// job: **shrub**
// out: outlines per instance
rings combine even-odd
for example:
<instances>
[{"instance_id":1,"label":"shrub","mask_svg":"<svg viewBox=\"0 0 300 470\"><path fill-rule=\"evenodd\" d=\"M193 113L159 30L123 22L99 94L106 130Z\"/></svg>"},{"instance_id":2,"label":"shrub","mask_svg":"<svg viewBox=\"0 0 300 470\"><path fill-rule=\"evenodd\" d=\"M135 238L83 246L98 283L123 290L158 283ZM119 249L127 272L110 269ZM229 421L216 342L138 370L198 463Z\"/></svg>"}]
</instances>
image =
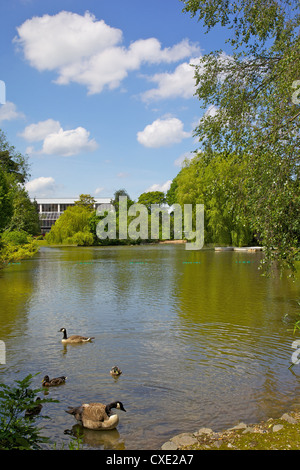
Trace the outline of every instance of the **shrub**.
<instances>
[{"instance_id":1,"label":"shrub","mask_svg":"<svg viewBox=\"0 0 300 470\"><path fill-rule=\"evenodd\" d=\"M42 436L35 423L37 416L33 416L29 419L25 415L26 410L34 408L36 405L37 394L43 390L39 389L31 389L30 387L33 376L30 374L22 380L16 381L17 386L8 386L2 383L0 385L0 450L28 450L32 449L35 450L41 448L40 444L48 442L48 438ZM41 404L47 402L58 402L50 398L44 398L40 400ZM41 417L47 418L45 415Z\"/></svg>"}]
</instances>

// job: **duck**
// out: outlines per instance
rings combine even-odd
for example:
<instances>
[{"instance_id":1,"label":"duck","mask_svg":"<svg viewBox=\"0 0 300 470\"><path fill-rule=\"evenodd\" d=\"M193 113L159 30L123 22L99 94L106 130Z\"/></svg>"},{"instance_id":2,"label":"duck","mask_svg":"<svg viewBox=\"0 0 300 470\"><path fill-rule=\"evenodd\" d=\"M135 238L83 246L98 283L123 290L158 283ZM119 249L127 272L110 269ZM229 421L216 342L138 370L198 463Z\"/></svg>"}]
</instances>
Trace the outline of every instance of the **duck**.
<instances>
[{"instance_id":1,"label":"duck","mask_svg":"<svg viewBox=\"0 0 300 470\"><path fill-rule=\"evenodd\" d=\"M25 411L25 417L27 417L29 418L39 414L42 408L41 399L40 397L37 397L35 401L35 405Z\"/></svg>"},{"instance_id":2,"label":"duck","mask_svg":"<svg viewBox=\"0 0 300 470\"><path fill-rule=\"evenodd\" d=\"M43 378L42 385L42 386L47 387L56 386L64 384L67 378L68 377L62 376L55 378L50 379L48 375L47 375Z\"/></svg>"},{"instance_id":3,"label":"duck","mask_svg":"<svg viewBox=\"0 0 300 470\"><path fill-rule=\"evenodd\" d=\"M117 366L115 366L111 368L110 373L112 376L117 377L121 375L122 374L122 370Z\"/></svg>"},{"instance_id":4,"label":"duck","mask_svg":"<svg viewBox=\"0 0 300 470\"><path fill-rule=\"evenodd\" d=\"M67 332L65 328L61 328L59 331L59 332L63 332L63 336L62 341L64 344L69 343L81 343L90 342L95 337L87 337L79 335L72 335L68 337L67 334Z\"/></svg>"},{"instance_id":5,"label":"duck","mask_svg":"<svg viewBox=\"0 0 300 470\"><path fill-rule=\"evenodd\" d=\"M69 409L64 411L74 416L77 421L85 428L96 430L109 430L114 429L117 427L119 420L119 416L116 414L112 414L111 410L114 408L126 412L126 411L121 401L116 401L106 405L101 403L95 403L83 404L77 407L68 407Z\"/></svg>"}]
</instances>

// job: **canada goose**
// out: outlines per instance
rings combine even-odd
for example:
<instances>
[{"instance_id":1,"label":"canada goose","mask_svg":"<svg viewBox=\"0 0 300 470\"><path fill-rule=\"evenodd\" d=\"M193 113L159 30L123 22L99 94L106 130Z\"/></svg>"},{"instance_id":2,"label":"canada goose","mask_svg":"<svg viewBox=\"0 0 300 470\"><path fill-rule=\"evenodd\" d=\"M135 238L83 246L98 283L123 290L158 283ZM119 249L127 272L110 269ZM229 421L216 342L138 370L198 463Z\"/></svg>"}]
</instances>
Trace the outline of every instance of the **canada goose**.
<instances>
[{"instance_id":1,"label":"canada goose","mask_svg":"<svg viewBox=\"0 0 300 470\"><path fill-rule=\"evenodd\" d=\"M121 375L122 373L122 372L118 366L115 366L110 370L110 374L115 377L117 377Z\"/></svg>"},{"instance_id":2,"label":"canada goose","mask_svg":"<svg viewBox=\"0 0 300 470\"><path fill-rule=\"evenodd\" d=\"M64 384L67 377L63 376L58 377L56 378L50 379L48 375L47 375L43 378L42 385L42 386L47 387L56 386Z\"/></svg>"},{"instance_id":3,"label":"canada goose","mask_svg":"<svg viewBox=\"0 0 300 470\"><path fill-rule=\"evenodd\" d=\"M59 331L59 332L63 332L63 336L62 341L64 343L79 343L90 342L95 337L86 337L79 335L72 335L69 337L67 337L67 332L65 328L61 328Z\"/></svg>"},{"instance_id":4,"label":"canada goose","mask_svg":"<svg viewBox=\"0 0 300 470\"><path fill-rule=\"evenodd\" d=\"M74 408L70 407L66 412L73 415L84 427L89 429L98 430L104 429L105 430L117 428L116 427L119 421L119 418L117 414L111 414L112 407L126 412L125 408L121 402L117 401L106 405L105 404L97 403L83 404L80 406Z\"/></svg>"},{"instance_id":5,"label":"canada goose","mask_svg":"<svg viewBox=\"0 0 300 470\"><path fill-rule=\"evenodd\" d=\"M39 402L41 401L40 397L37 397L35 403L37 404L33 406L25 411L25 417L29 417L29 418L39 414L42 408L42 404Z\"/></svg>"}]
</instances>

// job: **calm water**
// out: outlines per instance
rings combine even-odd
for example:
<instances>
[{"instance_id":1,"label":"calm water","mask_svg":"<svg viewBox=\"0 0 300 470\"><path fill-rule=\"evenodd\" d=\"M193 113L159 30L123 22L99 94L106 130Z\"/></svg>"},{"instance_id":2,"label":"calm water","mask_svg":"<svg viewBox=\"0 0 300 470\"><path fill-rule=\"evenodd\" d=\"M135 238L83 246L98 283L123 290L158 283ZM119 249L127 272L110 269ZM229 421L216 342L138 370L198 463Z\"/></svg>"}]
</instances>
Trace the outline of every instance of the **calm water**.
<instances>
[{"instance_id":1,"label":"calm water","mask_svg":"<svg viewBox=\"0 0 300 470\"><path fill-rule=\"evenodd\" d=\"M64 411L67 407L94 401L108 403L119 399L123 403L128 413L119 412L120 422L117 430L105 432L84 431L84 448L105 449L157 449L174 434L196 430L203 426L221 430L242 421L253 423L265 418L280 416L285 411L300 407L300 365L296 365L290 371L292 343L296 338L290 330L299 313L300 283L276 276L270 279L259 276L258 267L262 255L258 253L199 251L187 252L183 246L153 246L89 248L42 248L34 259L10 266L0 272L0 339L6 342L6 365L0 365L0 381L7 383L40 372L33 383L38 388L44 375L54 376L67 375L66 385L50 390L49 396L58 399L60 403L45 404L42 412L52 419L40 421L44 431L59 447L68 445L70 437L65 431L74 429L75 419ZM69 335L76 333L95 336L94 343L62 346L60 327L66 327ZM116 364L123 370L122 376L115 380L108 372Z\"/></svg>"}]
</instances>

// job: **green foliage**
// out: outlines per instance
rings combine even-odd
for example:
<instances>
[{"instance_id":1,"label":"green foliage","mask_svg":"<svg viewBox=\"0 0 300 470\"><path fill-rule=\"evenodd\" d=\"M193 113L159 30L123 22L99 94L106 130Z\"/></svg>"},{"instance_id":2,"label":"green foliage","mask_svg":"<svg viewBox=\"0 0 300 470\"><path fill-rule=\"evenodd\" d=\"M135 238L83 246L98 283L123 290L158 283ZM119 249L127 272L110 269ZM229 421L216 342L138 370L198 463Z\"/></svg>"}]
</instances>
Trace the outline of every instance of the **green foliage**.
<instances>
[{"instance_id":1,"label":"green foliage","mask_svg":"<svg viewBox=\"0 0 300 470\"><path fill-rule=\"evenodd\" d=\"M12 177L13 180L19 183L25 183L28 177L28 169L29 171L27 160L24 156L17 152L16 151L14 146L10 146L8 142L4 133L0 129L0 169Z\"/></svg>"},{"instance_id":2,"label":"green foliage","mask_svg":"<svg viewBox=\"0 0 300 470\"><path fill-rule=\"evenodd\" d=\"M28 177L28 167L26 158L16 152L14 147L9 145L5 137L4 133L0 131L0 267L4 266L9 262L14 261L33 256L37 250L37 246L29 234L35 235L40 233L40 229L36 205L31 202L28 194L23 185Z\"/></svg>"},{"instance_id":3,"label":"green foliage","mask_svg":"<svg viewBox=\"0 0 300 470\"><path fill-rule=\"evenodd\" d=\"M41 233L40 227L38 211L35 203L31 201L27 192L23 187L16 185L12 194L12 201L13 213L11 218L7 227L10 230L23 230L32 235L37 235Z\"/></svg>"},{"instance_id":4,"label":"green foliage","mask_svg":"<svg viewBox=\"0 0 300 470\"><path fill-rule=\"evenodd\" d=\"M241 176L244 193L242 201L235 199L235 193L228 195L238 206L241 212L247 206L247 223L258 236L265 247L266 261L269 266L274 259L284 267L294 268L295 262L299 257L300 223L299 174L299 146L300 142L299 125L299 87L300 38L299 34L300 18L300 5L298 0L275 0L268 2L264 0L219 0L212 2L201 0L182 0L185 6L183 10L197 17L203 26L209 31L218 25L229 28L228 51L216 51L203 55L195 71L197 89L196 93L202 106L206 111L195 132L204 151L211 154L235 155L242 166L246 158L247 163Z\"/></svg>"},{"instance_id":5,"label":"green foliage","mask_svg":"<svg viewBox=\"0 0 300 470\"><path fill-rule=\"evenodd\" d=\"M150 191L152 192L147 192L143 193L139 196L138 203L145 205L147 207L149 214L151 211L151 205L154 204L161 206L164 202L165 204L165 196L164 192L158 191Z\"/></svg>"},{"instance_id":6,"label":"green foliage","mask_svg":"<svg viewBox=\"0 0 300 470\"><path fill-rule=\"evenodd\" d=\"M75 206L82 206L92 211L95 203L96 202L94 198L91 195L87 194L81 194L78 201L75 201Z\"/></svg>"},{"instance_id":7,"label":"green foliage","mask_svg":"<svg viewBox=\"0 0 300 470\"><path fill-rule=\"evenodd\" d=\"M166 203L170 206L172 206L175 202L176 204L176 191L178 186L177 177L177 175L172 181L171 185L169 189L166 194L165 199Z\"/></svg>"},{"instance_id":8,"label":"green foliage","mask_svg":"<svg viewBox=\"0 0 300 470\"><path fill-rule=\"evenodd\" d=\"M116 191L115 190L114 197L111 201L111 203L114 207L116 212L119 212L119 200L120 196L128 197L127 198L127 207L129 207L135 202L133 201L132 201L129 195L125 189L120 189Z\"/></svg>"},{"instance_id":9,"label":"green foliage","mask_svg":"<svg viewBox=\"0 0 300 470\"><path fill-rule=\"evenodd\" d=\"M92 234L93 233L80 231L76 233L71 237L68 237L65 241L65 243L69 244L73 245L72 244L80 246L89 246L94 244L94 238Z\"/></svg>"},{"instance_id":10,"label":"green foliage","mask_svg":"<svg viewBox=\"0 0 300 470\"><path fill-rule=\"evenodd\" d=\"M0 232L5 229L11 218L13 214L13 207L12 200L8 178L4 171L0 168Z\"/></svg>"},{"instance_id":11,"label":"green foliage","mask_svg":"<svg viewBox=\"0 0 300 470\"><path fill-rule=\"evenodd\" d=\"M38 247L37 243L27 232L20 230L22 231L8 231L4 232L0 238L0 266L2 267L6 265L11 262L14 262L34 256L38 252Z\"/></svg>"},{"instance_id":12,"label":"green foliage","mask_svg":"<svg viewBox=\"0 0 300 470\"><path fill-rule=\"evenodd\" d=\"M18 245L22 245L28 243L28 233L23 230L16 231L12 231L6 230L8 231L3 232L1 239L3 243L7 244Z\"/></svg>"},{"instance_id":13,"label":"green foliage","mask_svg":"<svg viewBox=\"0 0 300 470\"><path fill-rule=\"evenodd\" d=\"M22 380L15 380L16 386L10 386L0 383L0 450L35 450L41 448L40 444L47 442L48 438L43 437L40 432L35 423L37 416L33 415L29 420L25 415L25 411L33 409L36 405L37 394L43 390L31 388L32 375L28 375ZM48 398L40 399L40 404L58 401Z\"/></svg>"},{"instance_id":14,"label":"green foliage","mask_svg":"<svg viewBox=\"0 0 300 470\"><path fill-rule=\"evenodd\" d=\"M84 205L77 205L68 207L51 228L50 232L46 235L46 239L48 243L53 244L71 243L77 244L76 240L73 238L77 233L86 234L90 233L89 225L89 221L91 214L90 209ZM81 234L77 239L78 240L83 240L83 236Z\"/></svg>"},{"instance_id":15,"label":"green foliage","mask_svg":"<svg viewBox=\"0 0 300 470\"><path fill-rule=\"evenodd\" d=\"M173 200L183 206L185 204L204 204L205 210L205 244L211 243L225 245L230 244L238 246L246 245L252 242L253 236L249 226L245 221L245 217L241 210L237 210L235 200L244 200L244 189L241 183L241 174L243 173L245 165L241 165L234 156L217 154L208 157L205 153L199 153L192 159L186 162L182 169L176 177L176 185L172 196Z\"/></svg>"}]
</instances>

